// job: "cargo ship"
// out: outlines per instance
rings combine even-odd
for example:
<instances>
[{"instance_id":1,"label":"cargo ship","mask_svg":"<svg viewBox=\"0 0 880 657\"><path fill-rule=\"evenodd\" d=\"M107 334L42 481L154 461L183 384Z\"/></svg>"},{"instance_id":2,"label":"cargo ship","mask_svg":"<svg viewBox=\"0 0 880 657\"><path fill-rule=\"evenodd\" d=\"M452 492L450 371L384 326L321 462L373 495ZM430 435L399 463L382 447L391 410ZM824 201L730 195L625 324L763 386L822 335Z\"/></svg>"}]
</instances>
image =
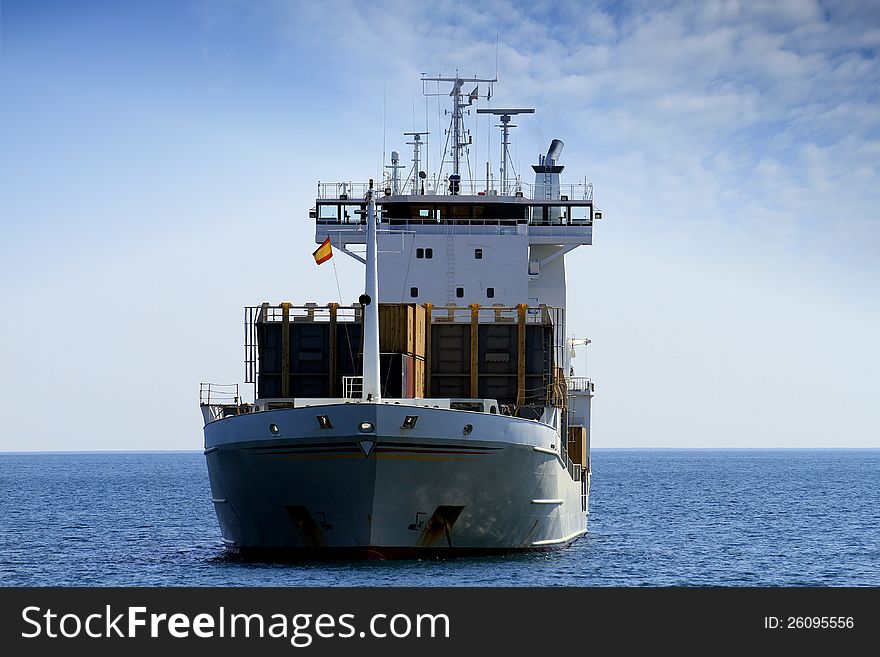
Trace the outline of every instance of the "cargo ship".
<instances>
[{"instance_id":1,"label":"cargo ship","mask_svg":"<svg viewBox=\"0 0 880 657\"><path fill-rule=\"evenodd\" d=\"M534 185L513 174L509 147L513 116L535 113L531 108L476 109L496 119L501 130L501 167L481 181L461 174L473 143L464 121L474 105L491 96L495 80L462 77L422 77L424 94L451 97L450 123L439 169L433 176L421 169L429 132L404 133L413 149L411 166L402 165L395 150L381 182L319 182L313 210L317 263L337 253L359 260L365 267L364 292L355 303L264 303L245 308L245 386L253 386L253 400L244 401L240 385L201 384L200 396L210 488L223 542L229 552L249 557L273 554L310 558L401 558L548 550L567 547L587 532L590 483L590 407L595 388L590 378L573 375L574 347L590 342L566 334L566 255L579 246L592 244L592 226L602 215L594 205L591 183L561 184L563 142L555 138L533 166Z\"/></svg>"}]
</instances>

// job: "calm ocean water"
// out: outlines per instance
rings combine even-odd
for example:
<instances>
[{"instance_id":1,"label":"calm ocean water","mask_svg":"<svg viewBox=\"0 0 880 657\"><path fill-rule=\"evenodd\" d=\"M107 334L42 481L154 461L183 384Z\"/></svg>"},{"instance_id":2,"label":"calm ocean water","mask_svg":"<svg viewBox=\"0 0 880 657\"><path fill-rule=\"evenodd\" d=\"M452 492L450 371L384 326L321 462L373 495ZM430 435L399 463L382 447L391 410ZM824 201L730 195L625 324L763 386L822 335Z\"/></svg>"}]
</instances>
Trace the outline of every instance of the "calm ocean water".
<instances>
[{"instance_id":1,"label":"calm ocean water","mask_svg":"<svg viewBox=\"0 0 880 657\"><path fill-rule=\"evenodd\" d=\"M589 534L567 550L549 553L434 561L311 563L241 563L224 555L210 498L204 457L199 453L102 453L0 454L0 584L8 586L95 585L144 586L498 586L770 586L880 586L880 450L595 450Z\"/></svg>"}]
</instances>

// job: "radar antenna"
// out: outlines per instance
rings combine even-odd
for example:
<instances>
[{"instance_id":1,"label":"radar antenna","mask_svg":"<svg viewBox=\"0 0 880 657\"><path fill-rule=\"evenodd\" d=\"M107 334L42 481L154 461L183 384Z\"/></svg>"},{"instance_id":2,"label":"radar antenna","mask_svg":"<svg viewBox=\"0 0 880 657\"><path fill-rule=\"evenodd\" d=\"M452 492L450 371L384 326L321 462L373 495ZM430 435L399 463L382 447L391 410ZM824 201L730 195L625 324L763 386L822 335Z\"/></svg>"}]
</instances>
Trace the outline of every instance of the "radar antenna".
<instances>
[{"instance_id":1,"label":"radar antenna","mask_svg":"<svg viewBox=\"0 0 880 657\"><path fill-rule=\"evenodd\" d=\"M391 184L392 182L391 192L394 196L400 193L400 180L399 171L405 168L404 165L399 164L399 154L396 150L391 152L391 165L386 165L385 169L391 169Z\"/></svg>"},{"instance_id":2,"label":"radar antenna","mask_svg":"<svg viewBox=\"0 0 880 657\"><path fill-rule=\"evenodd\" d=\"M500 116L500 124L495 124L502 129L501 181L501 195L507 195L507 165L509 158L509 128L518 127L514 124L510 123L512 115L525 114L530 114L536 111L530 108L519 108L517 109L477 109L477 114L490 114Z\"/></svg>"}]
</instances>

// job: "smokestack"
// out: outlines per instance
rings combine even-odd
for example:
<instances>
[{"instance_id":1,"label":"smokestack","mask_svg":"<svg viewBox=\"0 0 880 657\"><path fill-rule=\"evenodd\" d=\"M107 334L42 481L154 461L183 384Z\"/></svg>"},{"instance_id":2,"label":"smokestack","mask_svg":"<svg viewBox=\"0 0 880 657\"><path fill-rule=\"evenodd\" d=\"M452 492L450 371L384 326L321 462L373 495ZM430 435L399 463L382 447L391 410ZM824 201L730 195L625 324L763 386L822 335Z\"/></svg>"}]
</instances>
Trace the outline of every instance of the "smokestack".
<instances>
[{"instance_id":1,"label":"smokestack","mask_svg":"<svg viewBox=\"0 0 880 657\"><path fill-rule=\"evenodd\" d=\"M565 143L558 139L553 139L550 145L545 161L545 166L554 166L560 155Z\"/></svg>"},{"instance_id":2,"label":"smokestack","mask_svg":"<svg viewBox=\"0 0 880 657\"><path fill-rule=\"evenodd\" d=\"M537 200L546 199L560 199L560 174L565 167L556 163L561 154L564 144L560 139L553 139L551 143L546 156L539 155L539 165L531 165L535 173L535 185L533 197ZM560 210L556 207L553 211L558 218Z\"/></svg>"}]
</instances>

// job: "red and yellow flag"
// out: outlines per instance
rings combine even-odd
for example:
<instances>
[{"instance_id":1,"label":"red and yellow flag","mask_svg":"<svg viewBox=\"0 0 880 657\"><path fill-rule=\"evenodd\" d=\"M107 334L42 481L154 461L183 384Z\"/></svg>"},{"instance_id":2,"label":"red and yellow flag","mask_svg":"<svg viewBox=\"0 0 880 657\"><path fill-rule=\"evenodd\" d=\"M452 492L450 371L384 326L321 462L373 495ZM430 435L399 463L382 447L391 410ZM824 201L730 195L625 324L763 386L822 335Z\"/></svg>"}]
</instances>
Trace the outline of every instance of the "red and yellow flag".
<instances>
[{"instance_id":1,"label":"red and yellow flag","mask_svg":"<svg viewBox=\"0 0 880 657\"><path fill-rule=\"evenodd\" d=\"M317 264L321 264L331 258L333 254L329 236L313 253L313 256Z\"/></svg>"}]
</instances>

